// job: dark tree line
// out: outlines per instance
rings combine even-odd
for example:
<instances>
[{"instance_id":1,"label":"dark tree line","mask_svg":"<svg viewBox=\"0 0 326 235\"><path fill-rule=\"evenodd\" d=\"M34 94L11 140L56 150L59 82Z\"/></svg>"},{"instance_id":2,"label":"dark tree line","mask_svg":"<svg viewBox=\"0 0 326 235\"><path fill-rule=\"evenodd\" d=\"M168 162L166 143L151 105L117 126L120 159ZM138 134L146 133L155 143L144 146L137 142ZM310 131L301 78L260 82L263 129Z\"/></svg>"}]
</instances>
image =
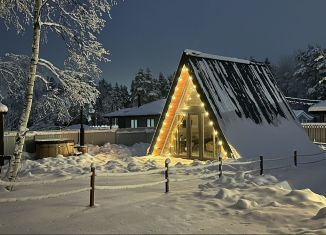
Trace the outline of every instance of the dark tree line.
<instances>
[{"instance_id":1,"label":"dark tree line","mask_svg":"<svg viewBox=\"0 0 326 235\"><path fill-rule=\"evenodd\" d=\"M308 46L306 49L297 51L294 55L290 56L284 57L280 60L278 64L272 65L272 69L274 73L277 82L284 95L292 97L312 99L318 99L322 100L326 99L326 49L319 46Z\"/></svg>"},{"instance_id":2,"label":"dark tree line","mask_svg":"<svg viewBox=\"0 0 326 235\"><path fill-rule=\"evenodd\" d=\"M166 98L169 91L173 76L171 75L166 78L163 73L158 74L160 75L156 79L149 68L145 69L140 68L131 83L130 89L125 85L119 85L117 82L114 86L106 80L104 79L101 80L98 85L98 90L100 93L95 105L95 114L93 119L93 124L97 125L106 124L107 120L102 116L107 113L108 113L124 108L128 108L136 106L140 104L142 105L156 100Z\"/></svg>"}]
</instances>

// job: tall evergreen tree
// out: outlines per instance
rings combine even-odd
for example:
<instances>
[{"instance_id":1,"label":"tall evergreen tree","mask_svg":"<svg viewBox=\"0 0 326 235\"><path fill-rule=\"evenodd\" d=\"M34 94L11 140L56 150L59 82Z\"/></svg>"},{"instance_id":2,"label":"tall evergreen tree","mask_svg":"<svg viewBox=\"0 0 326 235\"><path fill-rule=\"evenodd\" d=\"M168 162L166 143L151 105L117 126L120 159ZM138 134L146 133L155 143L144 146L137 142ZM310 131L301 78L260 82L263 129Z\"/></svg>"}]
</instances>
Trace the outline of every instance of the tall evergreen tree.
<instances>
[{"instance_id":1,"label":"tall evergreen tree","mask_svg":"<svg viewBox=\"0 0 326 235\"><path fill-rule=\"evenodd\" d=\"M160 98L166 98L168 94L170 87L169 81L164 77L163 73L160 73L159 76L158 81L158 85L160 92Z\"/></svg>"}]
</instances>

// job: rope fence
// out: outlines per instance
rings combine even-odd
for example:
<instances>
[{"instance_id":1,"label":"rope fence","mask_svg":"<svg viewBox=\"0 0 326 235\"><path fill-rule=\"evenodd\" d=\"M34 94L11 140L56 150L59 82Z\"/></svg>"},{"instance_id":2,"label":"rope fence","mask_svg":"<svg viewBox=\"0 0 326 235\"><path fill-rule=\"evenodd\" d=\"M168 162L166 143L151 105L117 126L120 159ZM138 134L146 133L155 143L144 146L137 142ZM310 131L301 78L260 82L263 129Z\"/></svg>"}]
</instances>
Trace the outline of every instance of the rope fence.
<instances>
[{"instance_id":1,"label":"rope fence","mask_svg":"<svg viewBox=\"0 0 326 235\"><path fill-rule=\"evenodd\" d=\"M320 153L308 154L300 154L297 156L317 156L318 155L325 154L325 152L318 152Z\"/></svg>"},{"instance_id":2,"label":"rope fence","mask_svg":"<svg viewBox=\"0 0 326 235\"><path fill-rule=\"evenodd\" d=\"M193 170L202 169L210 167L217 166L221 165L223 163L220 161L216 162L215 162L211 164L197 166L187 167L178 167L170 168L170 172L172 172L184 170Z\"/></svg>"},{"instance_id":3,"label":"rope fence","mask_svg":"<svg viewBox=\"0 0 326 235\"><path fill-rule=\"evenodd\" d=\"M81 189L64 192L60 193L43 195L39 196L22 197L18 198L0 198L0 203L9 202L18 202L27 201L40 200L44 199L55 198L59 197L66 196L78 193L88 191L92 188L88 187L87 188L83 188Z\"/></svg>"},{"instance_id":4,"label":"rope fence","mask_svg":"<svg viewBox=\"0 0 326 235\"><path fill-rule=\"evenodd\" d=\"M220 177L224 174L233 176L239 172L247 174L259 171L260 176L264 174L264 170L270 171L273 170L289 168L294 166L318 163L326 160L325 158L307 162L298 162L298 157L304 156L317 156L326 153L322 152L317 154L298 154L296 150L293 151L293 165L277 166L264 168L264 163L266 162L279 161L287 159L291 159L291 157L265 158L261 155L258 160L254 160L243 162L226 162L225 166L247 165L257 163L259 163L259 168L242 171L232 171L222 171L223 162L221 157L218 161L210 164L188 167L179 167L169 168L170 159L166 159L164 168L138 172L118 173L102 173L96 174L94 165L92 164L90 169L91 173L85 174L78 176L67 176L63 178L57 179L39 181L17 182L0 181L0 186L3 186L11 188L14 186L20 186L43 185L85 178L90 178L90 186L70 191L36 196L13 198L0 198L0 203L9 202L15 202L46 199L66 196L82 192L89 191L90 193L90 207L95 206L95 190L115 190L132 189L155 186L161 184L165 184L165 193L169 193L169 186L170 182L180 182L198 179L203 179L216 176ZM126 185L112 185L108 186L104 185L95 185L95 177L112 177L133 176L159 174L164 174L164 179L159 181L140 184ZM185 171L209 168L214 166L218 166L218 170L212 173L200 174L200 175L178 178L169 179L169 173L174 172Z\"/></svg>"},{"instance_id":5,"label":"rope fence","mask_svg":"<svg viewBox=\"0 0 326 235\"><path fill-rule=\"evenodd\" d=\"M168 181L166 180L161 180L163 181L159 181L150 183L139 184L133 185L129 185L113 186L95 186L95 189L102 190L113 190L130 189L141 188L146 187L158 185L164 183Z\"/></svg>"},{"instance_id":6,"label":"rope fence","mask_svg":"<svg viewBox=\"0 0 326 235\"><path fill-rule=\"evenodd\" d=\"M120 173L99 173L95 176L102 177L113 177L130 176L147 175L159 173L164 173L162 172L166 171L166 168L162 168L153 170L145 171L136 172Z\"/></svg>"},{"instance_id":7,"label":"rope fence","mask_svg":"<svg viewBox=\"0 0 326 235\"><path fill-rule=\"evenodd\" d=\"M0 180L0 185L5 186L22 186L39 185L52 184L56 183L61 182L78 179L87 178L91 176L91 174L82 174L84 175L76 176L67 176L62 178L50 180L38 181L17 182L13 182L5 181Z\"/></svg>"}]
</instances>

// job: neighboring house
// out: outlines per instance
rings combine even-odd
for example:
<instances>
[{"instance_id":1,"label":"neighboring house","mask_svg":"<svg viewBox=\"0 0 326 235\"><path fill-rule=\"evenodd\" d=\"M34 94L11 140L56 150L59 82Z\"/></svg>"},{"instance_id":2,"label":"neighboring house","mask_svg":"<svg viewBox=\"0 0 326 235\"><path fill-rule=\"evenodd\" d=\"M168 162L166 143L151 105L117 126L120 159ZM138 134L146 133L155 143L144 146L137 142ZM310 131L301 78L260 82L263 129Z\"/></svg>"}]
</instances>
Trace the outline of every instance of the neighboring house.
<instances>
[{"instance_id":1,"label":"neighboring house","mask_svg":"<svg viewBox=\"0 0 326 235\"><path fill-rule=\"evenodd\" d=\"M307 123L312 122L314 121L314 117L308 114L303 110L293 110L294 113L296 117L299 121L301 123Z\"/></svg>"},{"instance_id":2,"label":"neighboring house","mask_svg":"<svg viewBox=\"0 0 326 235\"><path fill-rule=\"evenodd\" d=\"M318 115L319 117L317 121L320 122L326 122L326 100L322 101L318 103L313 105L308 108L308 112L312 113L313 114Z\"/></svg>"},{"instance_id":3,"label":"neighboring house","mask_svg":"<svg viewBox=\"0 0 326 235\"><path fill-rule=\"evenodd\" d=\"M119 128L132 128L149 127L153 128L157 126L158 121L163 109L166 99L162 99L153 102L142 105L143 106L122 109L114 112L109 113L104 115L105 118L108 118L111 125L113 124L118 125Z\"/></svg>"},{"instance_id":4,"label":"neighboring house","mask_svg":"<svg viewBox=\"0 0 326 235\"><path fill-rule=\"evenodd\" d=\"M207 54L195 51L185 50L180 62L159 122L152 140L148 153L157 156L171 156L202 160L234 157L235 158L242 157L256 159L262 156L269 158L292 156L294 148L301 154L319 152L318 147L311 142L302 127L298 125L295 116L282 93L278 87L268 66L262 63Z\"/></svg>"}]
</instances>

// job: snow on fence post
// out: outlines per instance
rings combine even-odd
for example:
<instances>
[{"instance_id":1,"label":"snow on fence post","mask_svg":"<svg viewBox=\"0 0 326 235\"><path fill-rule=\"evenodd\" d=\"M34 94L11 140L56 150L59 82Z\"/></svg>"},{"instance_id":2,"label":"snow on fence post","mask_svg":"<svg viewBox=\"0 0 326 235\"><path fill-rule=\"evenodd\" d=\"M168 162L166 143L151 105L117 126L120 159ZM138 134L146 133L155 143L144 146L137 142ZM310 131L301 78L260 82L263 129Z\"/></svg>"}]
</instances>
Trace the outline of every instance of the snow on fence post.
<instances>
[{"instance_id":1,"label":"snow on fence post","mask_svg":"<svg viewBox=\"0 0 326 235\"><path fill-rule=\"evenodd\" d=\"M260 156L260 175L263 175L263 156Z\"/></svg>"},{"instance_id":2,"label":"snow on fence post","mask_svg":"<svg viewBox=\"0 0 326 235\"><path fill-rule=\"evenodd\" d=\"M220 155L219 160L219 179L222 175L222 158Z\"/></svg>"},{"instance_id":3,"label":"snow on fence post","mask_svg":"<svg viewBox=\"0 0 326 235\"><path fill-rule=\"evenodd\" d=\"M95 168L93 162L91 165L91 173L92 173L90 181L90 188L91 186L90 195L90 207L94 207L95 193Z\"/></svg>"},{"instance_id":4,"label":"snow on fence post","mask_svg":"<svg viewBox=\"0 0 326 235\"><path fill-rule=\"evenodd\" d=\"M297 168L297 152L298 151L294 150L294 164Z\"/></svg>"},{"instance_id":5,"label":"snow on fence post","mask_svg":"<svg viewBox=\"0 0 326 235\"><path fill-rule=\"evenodd\" d=\"M169 158L165 160L165 169L166 167L165 174L165 178L166 180L165 185L165 193L168 193L169 191L169 171L168 173L170 160Z\"/></svg>"}]
</instances>

